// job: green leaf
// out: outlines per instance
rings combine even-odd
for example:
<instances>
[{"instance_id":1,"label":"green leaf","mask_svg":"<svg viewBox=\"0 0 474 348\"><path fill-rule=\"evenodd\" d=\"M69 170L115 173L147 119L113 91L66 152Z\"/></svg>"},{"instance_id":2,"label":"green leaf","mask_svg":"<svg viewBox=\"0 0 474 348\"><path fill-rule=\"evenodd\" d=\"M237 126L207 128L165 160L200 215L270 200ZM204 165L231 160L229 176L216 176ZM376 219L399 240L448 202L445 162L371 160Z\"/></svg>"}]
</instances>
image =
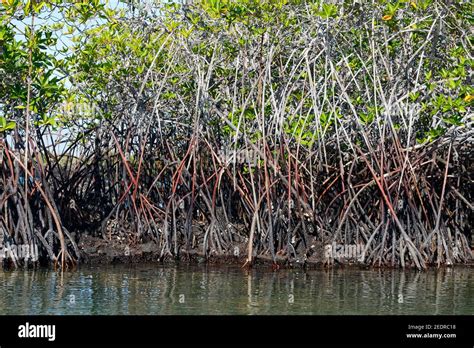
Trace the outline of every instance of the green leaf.
<instances>
[{"instance_id":1,"label":"green leaf","mask_svg":"<svg viewBox=\"0 0 474 348\"><path fill-rule=\"evenodd\" d=\"M24 13L26 17L28 17L30 13L31 9L31 0L28 0L24 7Z\"/></svg>"},{"instance_id":2,"label":"green leaf","mask_svg":"<svg viewBox=\"0 0 474 348\"><path fill-rule=\"evenodd\" d=\"M458 114L448 117L443 117L443 121L447 123L456 126L460 126L464 124L461 122L462 118L462 116Z\"/></svg>"},{"instance_id":3,"label":"green leaf","mask_svg":"<svg viewBox=\"0 0 474 348\"><path fill-rule=\"evenodd\" d=\"M16 123L14 121L11 121L7 122L5 129L8 130L14 129L16 127Z\"/></svg>"},{"instance_id":4,"label":"green leaf","mask_svg":"<svg viewBox=\"0 0 474 348\"><path fill-rule=\"evenodd\" d=\"M16 123L13 121L7 121L5 117L1 117L0 115L0 132L4 132L10 130L12 130L16 127Z\"/></svg>"}]
</instances>

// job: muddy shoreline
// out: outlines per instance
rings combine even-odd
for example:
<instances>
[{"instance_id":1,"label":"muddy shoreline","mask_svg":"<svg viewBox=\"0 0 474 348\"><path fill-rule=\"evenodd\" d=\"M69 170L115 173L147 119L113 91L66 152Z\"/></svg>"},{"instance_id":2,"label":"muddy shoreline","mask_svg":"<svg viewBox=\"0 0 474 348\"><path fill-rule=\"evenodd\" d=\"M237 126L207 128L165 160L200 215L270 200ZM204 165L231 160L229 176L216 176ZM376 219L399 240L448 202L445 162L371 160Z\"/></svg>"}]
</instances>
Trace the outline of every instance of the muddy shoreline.
<instances>
[{"instance_id":1,"label":"muddy shoreline","mask_svg":"<svg viewBox=\"0 0 474 348\"><path fill-rule=\"evenodd\" d=\"M178 258L171 255L162 255L161 251L153 241L130 246L96 237L86 236L78 243L80 255L79 265L85 265L89 266L123 264L138 264L157 263L166 265L187 264L228 265L239 265L246 268L246 243L236 245L233 253L223 253L219 254L211 251L207 256L201 251L194 249L188 251L181 249ZM323 259L322 246L318 246L314 249L319 249L310 257L289 259L288 257L277 255L274 263L271 255L255 255L251 266L270 270L300 268L311 269L344 268L381 269L401 268L397 266L393 267L362 264L352 260L336 260L330 265ZM474 259L467 263L451 265L441 265L441 267L474 267ZM429 265L429 268L433 268L437 265Z\"/></svg>"},{"instance_id":2,"label":"muddy shoreline","mask_svg":"<svg viewBox=\"0 0 474 348\"><path fill-rule=\"evenodd\" d=\"M148 242L130 246L96 237L86 236L77 244L80 250L80 257L79 264L91 265L110 264L131 264L152 263L175 264L179 263L188 264L240 265L245 266L247 257L246 248L246 243L242 243L235 246L232 252L228 253L219 253L212 251L206 256L203 252L197 249L186 250L181 247L178 258L172 255L162 255L161 251L157 245L153 242ZM304 267L319 268L324 267L323 260L314 257L309 260L296 259L289 261L288 258L278 255L277 254L275 263L270 255L256 255L251 266L261 266L273 268L300 268Z\"/></svg>"}]
</instances>

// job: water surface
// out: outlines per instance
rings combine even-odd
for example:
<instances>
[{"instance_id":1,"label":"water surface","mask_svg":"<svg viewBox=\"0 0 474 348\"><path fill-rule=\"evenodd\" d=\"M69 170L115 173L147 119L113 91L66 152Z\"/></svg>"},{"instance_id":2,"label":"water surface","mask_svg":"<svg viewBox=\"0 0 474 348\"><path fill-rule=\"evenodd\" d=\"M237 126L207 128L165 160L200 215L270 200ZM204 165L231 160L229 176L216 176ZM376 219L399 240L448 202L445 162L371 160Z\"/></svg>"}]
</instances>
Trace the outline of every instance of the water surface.
<instances>
[{"instance_id":1,"label":"water surface","mask_svg":"<svg viewBox=\"0 0 474 348\"><path fill-rule=\"evenodd\" d=\"M344 269L320 270L281 270L274 272L264 269L244 270L239 267L195 266L183 266L175 267L156 265L83 267L75 271L61 274L50 270L18 271L0 271L0 315L11 314L136 314L140 315L157 314L329 314L474 314L474 268L462 268L431 270L425 272L390 270L366 270Z\"/></svg>"}]
</instances>

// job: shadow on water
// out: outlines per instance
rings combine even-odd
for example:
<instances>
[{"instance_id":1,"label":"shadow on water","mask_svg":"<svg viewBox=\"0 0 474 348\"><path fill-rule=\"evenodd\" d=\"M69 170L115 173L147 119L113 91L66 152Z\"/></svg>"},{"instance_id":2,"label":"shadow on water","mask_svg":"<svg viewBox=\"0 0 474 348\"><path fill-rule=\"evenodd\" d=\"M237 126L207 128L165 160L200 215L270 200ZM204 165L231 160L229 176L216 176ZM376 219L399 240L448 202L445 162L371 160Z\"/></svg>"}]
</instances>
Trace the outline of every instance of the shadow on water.
<instances>
[{"instance_id":1,"label":"shadow on water","mask_svg":"<svg viewBox=\"0 0 474 348\"><path fill-rule=\"evenodd\" d=\"M474 270L469 268L452 268L423 272L392 270L371 270L339 269L306 271L298 270L281 270L275 273L262 270L245 270L238 267L219 267L193 266L165 267L154 265L135 266L113 266L98 268L84 267L76 271L62 274L47 270L23 271L0 271L0 314L210 314L470 314L474 314Z\"/></svg>"}]
</instances>

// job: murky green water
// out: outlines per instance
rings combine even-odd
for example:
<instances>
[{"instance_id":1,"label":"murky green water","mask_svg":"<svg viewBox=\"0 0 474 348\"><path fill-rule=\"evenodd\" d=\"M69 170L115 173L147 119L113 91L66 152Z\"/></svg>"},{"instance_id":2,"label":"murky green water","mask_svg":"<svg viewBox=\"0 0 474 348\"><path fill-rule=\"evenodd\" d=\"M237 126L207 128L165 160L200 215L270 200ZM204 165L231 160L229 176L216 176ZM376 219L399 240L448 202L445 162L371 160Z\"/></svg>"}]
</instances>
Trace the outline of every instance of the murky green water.
<instances>
[{"instance_id":1,"label":"murky green water","mask_svg":"<svg viewBox=\"0 0 474 348\"><path fill-rule=\"evenodd\" d=\"M195 266L167 267L155 265L113 266L97 268L83 267L76 271L62 274L47 270L25 271L0 271L0 315L11 314L326 314L474 314L474 268L459 268L425 272L386 270L364 270L340 269L311 271L293 270L267 271L262 269L249 271L236 267Z\"/></svg>"}]
</instances>

